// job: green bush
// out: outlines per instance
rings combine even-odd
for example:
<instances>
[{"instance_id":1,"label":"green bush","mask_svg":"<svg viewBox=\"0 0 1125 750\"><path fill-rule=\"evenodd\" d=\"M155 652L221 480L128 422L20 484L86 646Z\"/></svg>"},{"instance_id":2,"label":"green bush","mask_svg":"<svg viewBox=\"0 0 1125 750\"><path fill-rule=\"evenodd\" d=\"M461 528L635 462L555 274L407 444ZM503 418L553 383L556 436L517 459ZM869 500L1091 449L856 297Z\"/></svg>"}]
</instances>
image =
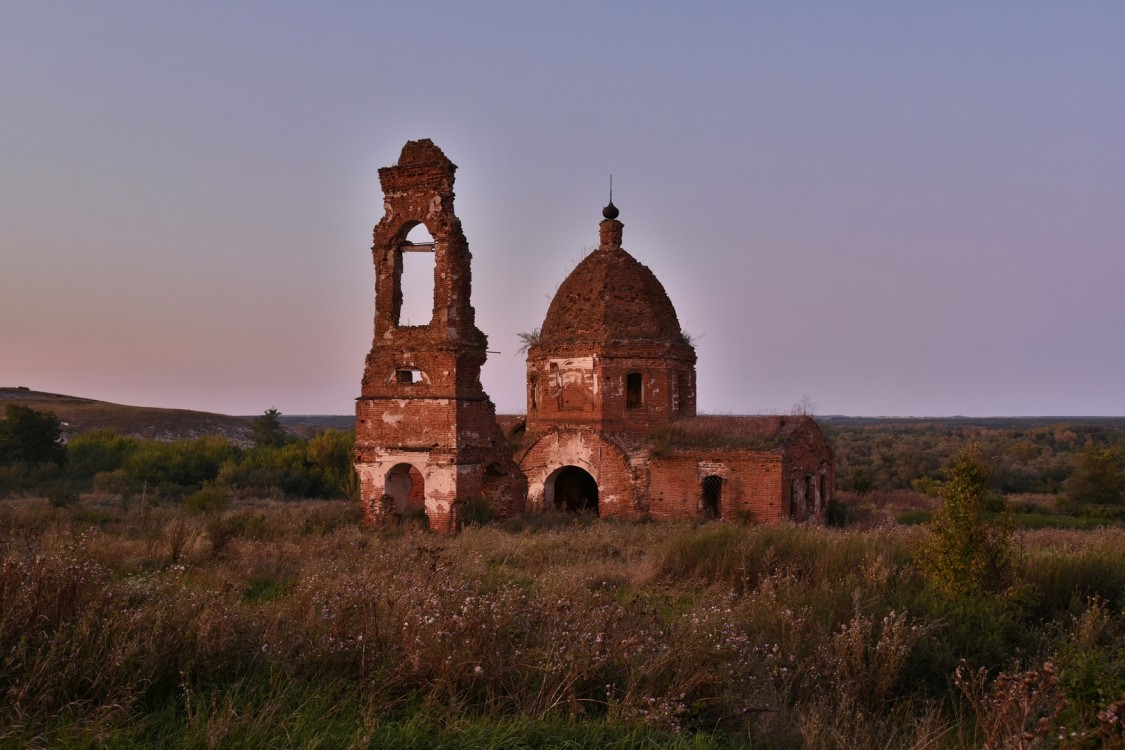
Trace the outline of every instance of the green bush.
<instances>
[{"instance_id":1,"label":"green bush","mask_svg":"<svg viewBox=\"0 0 1125 750\"><path fill-rule=\"evenodd\" d=\"M67 464L69 474L74 478L91 479L100 473L117 471L122 468L130 454L137 448L139 441L133 438L121 436L111 430L99 430L76 436L68 442L66 447L68 458Z\"/></svg>"},{"instance_id":2,"label":"green bush","mask_svg":"<svg viewBox=\"0 0 1125 750\"><path fill-rule=\"evenodd\" d=\"M226 490L220 486L213 484L209 484L188 496L184 501L184 507L191 512L205 514L217 513L225 508L229 501L229 496Z\"/></svg>"},{"instance_id":3,"label":"green bush","mask_svg":"<svg viewBox=\"0 0 1125 750\"><path fill-rule=\"evenodd\" d=\"M197 487L216 479L223 463L237 457L240 450L221 436L205 436L195 440L179 440L167 443L152 441L142 442L126 459L123 466L127 477L138 482L146 482L150 485L173 485L181 487Z\"/></svg>"},{"instance_id":4,"label":"green bush","mask_svg":"<svg viewBox=\"0 0 1125 750\"><path fill-rule=\"evenodd\" d=\"M984 666L995 670L1006 665L1014 653L1033 649L1035 638L1021 621L1020 613L1003 600L992 596L960 595L951 597L942 590L927 586L910 599L906 606L913 615L934 624L932 635L920 642L910 657L908 671L936 694L947 688L950 676L962 659L975 667Z\"/></svg>"},{"instance_id":5,"label":"green bush","mask_svg":"<svg viewBox=\"0 0 1125 750\"><path fill-rule=\"evenodd\" d=\"M930 497L939 497L942 484L939 480L927 476L916 479L911 482L912 489L920 494Z\"/></svg>"},{"instance_id":6,"label":"green bush","mask_svg":"<svg viewBox=\"0 0 1125 750\"><path fill-rule=\"evenodd\" d=\"M1071 724L1080 726L1094 724L1096 713L1120 696L1125 695L1125 614L1112 612L1104 599L1093 597L1087 601L1085 610L1075 616L1067 628L1061 629L1055 643L1055 658L1064 692L1068 701Z\"/></svg>"},{"instance_id":7,"label":"green bush","mask_svg":"<svg viewBox=\"0 0 1125 750\"><path fill-rule=\"evenodd\" d=\"M262 446L249 450L238 460L231 460L224 464L219 475L220 482L234 489L251 490L266 493L276 489L289 497L316 497L320 495L320 479L316 467L307 460L307 441L293 441L280 446Z\"/></svg>"},{"instance_id":8,"label":"green bush","mask_svg":"<svg viewBox=\"0 0 1125 750\"><path fill-rule=\"evenodd\" d=\"M978 445L974 443L962 450L959 459L948 469L949 479L942 486L943 503L936 511L930 524L931 537L920 555L920 562L930 579L941 589L952 595L960 595L1003 591L1008 582L1011 555L1010 522L1004 518L992 523L985 520L984 515L989 497L989 467L985 465Z\"/></svg>"},{"instance_id":9,"label":"green bush","mask_svg":"<svg viewBox=\"0 0 1125 750\"><path fill-rule=\"evenodd\" d=\"M489 523L493 517L489 501L485 498L475 498L464 503L460 510L460 521L463 526L480 526Z\"/></svg>"},{"instance_id":10,"label":"green bush","mask_svg":"<svg viewBox=\"0 0 1125 750\"><path fill-rule=\"evenodd\" d=\"M341 432L334 430L326 430L316 435L308 441L307 450L308 461L314 466L319 483L320 496L328 498L341 497L353 500L358 500L359 484L354 465L354 431Z\"/></svg>"},{"instance_id":11,"label":"green bush","mask_svg":"<svg viewBox=\"0 0 1125 750\"><path fill-rule=\"evenodd\" d=\"M119 495L125 499L129 499L138 493L142 492L143 484L127 476L125 470L120 468L113 471L105 471L97 473L93 478L92 485L93 491L100 494Z\"/></svg>"}]
</instances>

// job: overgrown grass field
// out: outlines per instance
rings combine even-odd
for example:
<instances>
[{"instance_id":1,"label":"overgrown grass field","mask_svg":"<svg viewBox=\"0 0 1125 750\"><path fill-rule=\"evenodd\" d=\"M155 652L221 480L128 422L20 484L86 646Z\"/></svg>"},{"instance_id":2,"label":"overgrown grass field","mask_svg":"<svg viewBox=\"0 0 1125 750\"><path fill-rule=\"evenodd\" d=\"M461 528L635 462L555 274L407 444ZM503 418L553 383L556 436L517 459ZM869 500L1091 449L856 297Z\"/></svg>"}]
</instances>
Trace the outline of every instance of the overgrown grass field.
<instances>
[{"instance_id":1,"label":"overgrown grass field","mask_svg":"<svg viewBox=\"0 0 1125 750\"><path fill-rule=\"evenodd\" d=\"M387 531L363 530L355 504L340 502L261 502L203 516L88 496L66 508L28 499L0 501L0 746L11 747L711 747L824 748L1120 747L1125 669L1125 530L1029 530L1016 535L1015 582L1000 596L951 598L931 586L916 560L928 530L891 524L858 531L784 525L618 523L553 515L535 516L442 537L409 526Z\"/></svg>"}]
</instances>

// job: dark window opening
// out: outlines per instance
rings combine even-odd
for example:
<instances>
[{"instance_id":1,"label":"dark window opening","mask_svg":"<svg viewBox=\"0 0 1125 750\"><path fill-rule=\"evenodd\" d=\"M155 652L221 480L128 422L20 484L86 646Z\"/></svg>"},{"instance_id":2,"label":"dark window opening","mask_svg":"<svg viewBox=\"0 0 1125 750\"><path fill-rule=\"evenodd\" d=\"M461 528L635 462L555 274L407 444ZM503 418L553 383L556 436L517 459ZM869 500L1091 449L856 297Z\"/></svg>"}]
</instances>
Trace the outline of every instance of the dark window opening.
<instances>
[{"instance_id":1,"label":"dark window opening","mask_svg":"<svg viewBox=\"0 0 1125 750\"><path fill-rule=\"evenodd\" d=\"M641 373L635 372L628 374L626 380L626 408L631 409L641 408L643 402L642 394L643 386L643 377Z\"/></svg>"},{"instance_id":2,"label":"dark window opening","mask_svg":"<svg viewBox=\"0 0 1125 750\"><path fill-rule=\"evenodd\" d=\"M790 487L789 506L789 514L791 518L798 519L798 504L799 498L798 494L799 490L798 479L795 477L791 479Z\"/></svg>"},{"instance_id":3,"label":"dark window opening","mask_svg":"<svg viewBox=\"0 0 1125 750\"><path fill-rule=\"evenodd\" d=\"M558 471L554 481L554 504L556 508L573 513L581 511L589 511L598 512L598 488L596 480L587 472L579 467L567 466Z\"/></svg>"},{"instance_id":4,"label":"dark window opening","mask_svg":"<svg viewBox=\"0 0 1125 750\"><path fill-rule=\"evenodd\" d=\"M403 368L395 370L395 381L400 384L411 384L420 383L424 380L422 370L411 368Z\"/></svg>"},{"instance_id":5,"label":"dark window opening","mask_svg":"<svg viewBox=\"0 0 1125 750\"><path fill-rule=\"evenodd\" d=\"M721 517L721 506L723 481L722 477L715 475L709 475L702 480L702 507L705 517L717 519Z\"/></svg>"},{"instance_id":6,"label":"dark window opening","mask_svg":"<svg viewBox=\"0 0 1125 750\"><path fill-rule=\"evenodd\" d=\"M806 519L810 514L816 510L816 485L815 478L811 475L806 475L806 489L805 506L803 510L803 515Z\"/></svg>"}]
</instances>

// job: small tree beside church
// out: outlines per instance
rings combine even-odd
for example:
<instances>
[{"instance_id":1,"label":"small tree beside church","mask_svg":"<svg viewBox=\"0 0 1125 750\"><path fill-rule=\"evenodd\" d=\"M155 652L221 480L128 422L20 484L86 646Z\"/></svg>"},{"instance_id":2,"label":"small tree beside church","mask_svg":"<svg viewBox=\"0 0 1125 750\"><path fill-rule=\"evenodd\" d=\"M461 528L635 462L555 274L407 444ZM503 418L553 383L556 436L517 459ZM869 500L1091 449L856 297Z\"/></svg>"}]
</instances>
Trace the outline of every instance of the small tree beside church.
<instances>
[{"instance_id":1,"label":"small tree beside church","mask_svg":"<svg viewBox=\"0 0 1125 750\"><path fill-rule=\"evenodd\" d=\"M948 470L948 479L942 485L939 493L944 501L935 513L930 525L930 538L922 553L921 564L927 575L941 590L950 595L997 593L1005 588L1009 580L1011 557L1010 524L1004 516L990 523L984 515L989 492L990 467L984 461L978 444L974 443L962 450L958 459Z\"/></svg>"}]
</instances>

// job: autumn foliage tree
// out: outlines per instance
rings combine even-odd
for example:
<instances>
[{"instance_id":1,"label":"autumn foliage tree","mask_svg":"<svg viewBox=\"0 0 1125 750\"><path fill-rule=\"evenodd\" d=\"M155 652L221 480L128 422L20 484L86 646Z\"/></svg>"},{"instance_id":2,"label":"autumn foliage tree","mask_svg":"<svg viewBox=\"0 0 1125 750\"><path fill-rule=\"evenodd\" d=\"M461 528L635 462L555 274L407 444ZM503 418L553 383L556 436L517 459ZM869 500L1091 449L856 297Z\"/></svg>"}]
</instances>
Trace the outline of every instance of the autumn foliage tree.
<instances>
[{"instance_id":1,"label":"autumn foliage tree","mask_svg":"<svg viewBox=\"0 0 1125 750\"><path fill-rule=\"evenodd\" d=\"M1066 508L1080 510L1085 505L1125 505L1125 452L1115 446L1090 446L1076 456L1075 469L1064 485Z\"/></svg>"}]
</instances>

